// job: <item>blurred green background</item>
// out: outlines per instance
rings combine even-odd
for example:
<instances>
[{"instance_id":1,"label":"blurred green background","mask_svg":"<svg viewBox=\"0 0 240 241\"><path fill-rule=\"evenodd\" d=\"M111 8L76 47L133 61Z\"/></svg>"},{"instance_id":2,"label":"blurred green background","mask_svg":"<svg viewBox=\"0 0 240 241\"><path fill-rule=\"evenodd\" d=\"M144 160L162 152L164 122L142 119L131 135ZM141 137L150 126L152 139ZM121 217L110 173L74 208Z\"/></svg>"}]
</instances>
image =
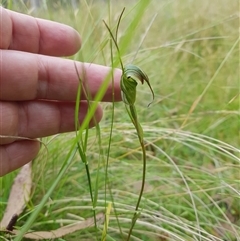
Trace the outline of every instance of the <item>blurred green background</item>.
<instances>
[{"instance_id":1,"label":"blurred green background","mask_svg":"<svg viewBox=\"0 0 240 241\"><path fill-rule=\"evenodd\" d=\"M240 240L240 215L239 192L240 188L239 151L240 142L239 133L239 10L239 2L234 0L199 0L151 0L134 31L133 37L129 39L122 57L124 64L133 63L143 69L148 75L155 93L155 99L151 106L147 107L152 97L146 86L139 85L136 107L144 130L147 152L147 176L145 192L141 206L142 214L134 229L132 240ZM99 183L93 187L98 190L97 210L101 212L109 201L115 202L115 212L111 213L107 240L122 240L121 232L125 233L129 228L133 210L140 189L142 170L141 152L136 133L125 110L123 103L115 103L114 108L114 119L112 120L113 104L103 102L104 116L100 124L100 142L97 136L95 127L88 132L88 147L86 153L93 183ZM108 41L109 35L102 21L104 19L112 28L116 25L118 17L124 6L126 9L118 32L120 44L122 38L127 38L126 31L137 14L136 9L144 1L106 1L102 0L88 1L77 1L77 8L73 9L70 1L59 1L44 1L40 8L34 10L28 1L10 1L6 2L12 10L67 24L78 30L82 37L82 47L79 53L71 57L76 60L104 65L111 66L111 49ZM51 230L83 218L92 217L92 211L86 172L80 157L76 156L70 167L32 227L33 230ZM25 223L30 213L43 197L57 176L63 160L74 140L75 134L69 133L43 139L47 148L43 147L39 155L34 162L34 183L32 199L18 223L19 227ZM88 228L63 237L64 240L96 240L96 229ZM8 195L15 173L2 177L1 204L2 211L6 205ZM105 163L108 156L108 147L112 121L113 127L109 158L108 179L106 180ZM113 55L117 56L116 48L112 47ZM109 185L109 190L105 190L105 180Z\"/></svg>"}]
</instances>

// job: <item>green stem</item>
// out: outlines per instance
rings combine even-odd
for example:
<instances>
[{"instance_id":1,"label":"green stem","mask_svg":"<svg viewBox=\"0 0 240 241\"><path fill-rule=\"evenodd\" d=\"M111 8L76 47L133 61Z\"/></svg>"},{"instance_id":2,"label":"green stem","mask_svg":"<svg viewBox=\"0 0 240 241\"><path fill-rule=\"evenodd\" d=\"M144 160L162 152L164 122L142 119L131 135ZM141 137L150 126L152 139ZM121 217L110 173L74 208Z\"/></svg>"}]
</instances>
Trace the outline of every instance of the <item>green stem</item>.
<instances>
[{"instance_id":1,"label":"green stem","mask_svg":"<svg viewBox=\"0 0 240 241\"><path fill-rule=\"evenodd\" d=\"M145 185L146 173L146 152L144 144L143 135L143 131L141 126L138 120L135 107L134 105L125 105L133 124L134 124L139 140L139 142L141 146L143 158L142 180L141 188L136 206L134 215L132 219L132 222L131 227L128 234L127 241L129 241L132 233L132 231L138 218L140 214L138 211L141 201L141 199L143 195ZM129 110L128 108L129 106Z\"/></svg>"}]
</instances>

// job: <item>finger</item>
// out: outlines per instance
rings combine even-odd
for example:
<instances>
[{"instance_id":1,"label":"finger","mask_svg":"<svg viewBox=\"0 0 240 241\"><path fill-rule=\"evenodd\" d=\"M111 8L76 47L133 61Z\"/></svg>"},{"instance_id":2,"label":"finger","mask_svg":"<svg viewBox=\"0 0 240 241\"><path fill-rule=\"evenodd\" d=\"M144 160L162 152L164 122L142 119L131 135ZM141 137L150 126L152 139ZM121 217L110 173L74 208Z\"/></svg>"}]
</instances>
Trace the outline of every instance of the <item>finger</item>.
<instances>
[{"instance_id":1,"label":"finger","mask_svg":"<svg viewBox=\"0 0 240 241\"><path fill-rule=\"evenodd\" d=\"M0 138L0 144L7 144L12 142L17 139L13 137L21 137L34 139L36 138L43 137L60 133L74 131L75 129L75 103L67 103L43 101L28 101L24 102L0 102L0 114L3 113L0 119L0 135L3 138ZM81 101L79 109L79 115L78 117L80 125L84 120L86 116L89 112L89 104L85 101ZM100 106L98 106L95 112L93 117L89 123L89 127L93 127L101 120L102 116L102 110Z\"/></svg>"},{"instance_id":2,"label":"finger","mask_svg":"<svg viewBox=\"0 0 240 241\"><path fill-rule=\"evenodd\" d=\"M9 49L29 52L55 56L67 56L72 55L78 51L81 45L81 40L79 34L72 28L66 25L46 20L36 18L15 12L0 7L0 37L2 41L0 41L0 49Z\"/></svg>"},{"instance_id":3,"label":"finger","mask_svg":"<svg viewBox=\"0 0 240 241\"><path fill-rule=\"evenodd\" d=\"M36 140L26 141L18 141L8 145L4 145L0 146L0 176L2 176L10 172L15 170L29 162L35 157L39 151L40 147L40 143Z\"/></svg>"},{"instance_id":4,"label":"finger","mask_svg":"<svg viewBox=\"0 0 240 241\"><path fill-rule=\"evenodd\" d=\"M82 63L60 58L33 54L18 51L0 50L0 64L2 67L0 70L0 87L1 85L0 96L0 100L9 100L13 101L39 99L44 99L66 101L75 101L78 89L79 83L82 82L82 84L92 98L94 98L98 92L107 76L111 73L111 68L94 64ZM112 81L108 77L109 84L102 101L112 101L113 97L113 90L115 102L121 100L120 82L121 74L121 70L117 69L114 72L114 85L112 85ZM80 98L86 99L86 97L83 93ZM76 64L78 71L76 71L75 64ZM80 75L81 81L78 79Z\"/></svg>"}]
</instances>

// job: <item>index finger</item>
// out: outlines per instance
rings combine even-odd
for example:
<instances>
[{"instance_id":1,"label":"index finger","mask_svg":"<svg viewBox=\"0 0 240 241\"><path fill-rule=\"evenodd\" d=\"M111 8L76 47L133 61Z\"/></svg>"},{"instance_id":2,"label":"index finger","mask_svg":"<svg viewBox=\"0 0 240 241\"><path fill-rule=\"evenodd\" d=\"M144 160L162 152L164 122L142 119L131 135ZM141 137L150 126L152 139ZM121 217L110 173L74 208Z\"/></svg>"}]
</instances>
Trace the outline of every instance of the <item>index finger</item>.
<instances>
[{"instance_id":1,"label":"index finger","mask_svg":"<svg viewBox=\"0 0 240 241\"><path fill-rule=\"evenodd\" d=\"M120 88L121 70L117 69L116 68L112 74L113 69L112 68L91 63L83 63L67 59L36 54L27 53L19 51L7 50L0 50L0 67L0 100L9 101L18 101L40 99L64 101L75 101L78 91L79 84L81 84L82 88L81 98L85 100L88 99L94 99L104 83L109 85L108 86L102 100L105 101L113 101L113 89L114 91L114 101L121 101L121 92Z\"/></svg>"},{"instance_id":2,"label":"index finger","mask_svg":"<svg viewBox=\"0 0 240 241\"><path fill-rule=\"evenodd\" d=\"M11 11L0 7L0 49L9 49L41 54L55 56L67 56L72 55L78 51L81 45L81 41L80 36L74 29L69 26L52 21L35 18L31 16L26 15Z\"/></svg>"}]
</instances>

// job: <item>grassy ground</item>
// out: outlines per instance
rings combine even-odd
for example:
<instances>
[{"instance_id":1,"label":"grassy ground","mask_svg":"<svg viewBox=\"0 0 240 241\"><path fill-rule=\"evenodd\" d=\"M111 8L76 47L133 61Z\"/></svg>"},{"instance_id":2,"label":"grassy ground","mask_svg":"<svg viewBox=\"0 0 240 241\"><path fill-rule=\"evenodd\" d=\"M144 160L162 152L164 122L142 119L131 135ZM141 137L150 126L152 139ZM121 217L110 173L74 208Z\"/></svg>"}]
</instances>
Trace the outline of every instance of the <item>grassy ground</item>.
<instances>
[{"instance_id":1,"label":"grassy ground","mask_svg":"<svg viewBox=\"0 0 240 241\"><path fill-rule=\"evenodd\" d=\"M156 97L151 107L147 106L152 97L145 86L139 86L138 93L137 108L144 131L147 151L147 176L145 192L141 205L142 213L133 231L132 240L240 240L240 215L239 192L240 188L239 153L239 50L238 37L239 17L237 1L214 0L195 1L191 0L175 1L168 0L162 1L152 0L134 31L134 37L128 41L122 57L124 63L132 62L142 68L149 76ZM110 151L108 156L112 119L113 105L104 103L105 114L99 129L94 128L87 133L88 143L86 158L89 164L94 191L98 191L96 206L97 213L105 210L105 206L110 202L114 202L115 213L111 211L107 240L122 240L129 229L132 216L140 190L142 170L141 153L137 136L122 103L114 104L114 117ZM69 8L63 8L59 5L53 6L58 9L53 11L51 6L37 16L69 24L81 33L83 40L82 50L74 59L111 66L110 48L106 41L109 35L102 22L103 17L113 27L124 5L126 11L119 30L119 39L126 34L126 30L136 15L134 6L137 1L117 1L112 4L110 20L108 5L96 0L93 4L83 2L78 12L74 12ZM32 225L31 230L50 230L93 216L91 200L85 166L81 161L79 155L76 155ZM44 147L34 163L34 186L31 201L18 223L19 227L26 223L31 213L43 198L59 175L59 171L75 140L75 134L65 134L50 138L45 138L48 152ZM62 240L93 240L100 236L103 225L101 222L97 236L95 227L87 228L66 236ZM7 201L8 190L11 185L10 181L14 174L10 174L2 179L3 187L2 195ZM107 176L108 189L105 189L106 175L105 163L109 156L109 165ZM154 21L145 37L145 33L156 13ZM145 39L137 50L144 35Z\"/></svg>"}]
</instances>

